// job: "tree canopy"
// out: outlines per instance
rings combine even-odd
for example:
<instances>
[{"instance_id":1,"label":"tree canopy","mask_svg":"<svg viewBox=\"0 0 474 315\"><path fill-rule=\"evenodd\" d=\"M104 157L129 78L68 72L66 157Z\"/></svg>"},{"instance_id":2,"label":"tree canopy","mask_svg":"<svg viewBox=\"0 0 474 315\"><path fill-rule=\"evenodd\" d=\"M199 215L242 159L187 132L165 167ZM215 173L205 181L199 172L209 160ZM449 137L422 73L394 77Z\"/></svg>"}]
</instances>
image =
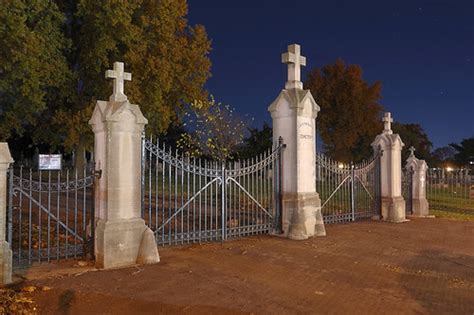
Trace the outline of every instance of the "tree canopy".
<instances>
[{"instance_id":1,"label":"tree canopy","mask_svg":"<svg viewBox=\"0 0 474 315\"><path fill-rule=\"evenodd\" d=\"M467 166L474 167L474 137L470 137L472 138L467 138L462 140L459 144L454 143L449 145L453 148L457 151L457 152L454 157L456 162L460 164L462 166Z\"/></svg>"},{"instance_id":2,"label":"tree canopy","mask_svg":"<svg viewBox=\"0 0 474 315\"><path fill-rule=\"evenodd\" d=\"M326 153L333 158L344 162L359 161L368 157L372 154L371 143L377 134L382 130L380 119L383 108L379 103L381 96L381 81L370 84L363 79L361 66L357 65L346 65L343 60L339 59L333 64L327 65L321 68L315 68L309 74L304 84L306 88L310 89L321 109L317 119L318 131L324 143L323 147Z\"/></svg>"},{"instance_id":3,"label":"tree canopy","mask_svg":"<svg viewBox=\"0 0 474 315\"><path fill-rule=\"evenodd\" d=\"M47 128L38 131L35 136L41 140L63 146L67 149L85 147L91 144L92 134L87 123L92 113L93 106L98 99L107 100L112 91L111 82L104 78L105 71L111 67L114 61L124 61L127 72L132 72L132 82L126 82L125 91L132 103L139 104L149 123L146 132L155 134L165 132L171 124L180 120L184 104L208 96L203 86L210 76L210 66L209 53L212 46L202 25L188 26L186 0L135 0L123 1L67 0L45 1L8 0L0 14L1 28L0 103L2 115L0 137L7 139L13 131L20 132L28 126L49 124Z\"/></svg>"},{"instance_id":4,"label":"tree canopy","mask_svg":"<svg viewBox=\"0 0 474 315\"><path fill-rule=\"evenodd\" d=\"M268 151L273 145L273 129L267 123L263 123L262 129L252 127L248 129L250 134L243 139L243 143L237 152L237 156L242 159L251 158Z\"/></svg>"},{"instance_id":5,"label":"tree canopy","mask_svg":"<svg viewBox=\"0 0 474 315\"><path fill-rule=\"evenodd\" d=\"M432 151L432 143L429 139L427 134L419 124L406 124L395 122L392 125L393 132L399 134L405 146L402 152L402 161L406 161L409 155L409 148L413 146L416 150L415 155L417 158L426 160L429 165L432 161L431 149Z\"/></svg>"},{"instance_id":6,"label":"tree canopy","mask_svg":"<svg viewBox=\"0 0 474 315\"><path fill-rule=\"evenodd\" d=\"M43 124L42 114L51 106L63 100L66 93L71 92L65 90L71 73L68 67L66 55L70 49L70 42L61 30L65 22L65 16L54 2L48 1L36 1L8 0L2 2L2 10L0 10L0 141L5 141L13 135L21 136L30 126L36 124L40 119Z\"/></svg>"},{"instance_id":7,"label":"tree canopy","mask_svg":"<svg viewBox=\"0 0 474 315\"><path fill-rule=\"evenodd\" d=\"M242 143L247 129L246 127L247 123L236 113L234 108L216 101L212 96L207 100L196 100L191 103L189 110L185 113L186 121L185 125L189 128L187 132L183 133L177 143L178 148L193 156L206 156L221 161L223 161L234 158L236 150Z\"/></svg>"}]
</instances>

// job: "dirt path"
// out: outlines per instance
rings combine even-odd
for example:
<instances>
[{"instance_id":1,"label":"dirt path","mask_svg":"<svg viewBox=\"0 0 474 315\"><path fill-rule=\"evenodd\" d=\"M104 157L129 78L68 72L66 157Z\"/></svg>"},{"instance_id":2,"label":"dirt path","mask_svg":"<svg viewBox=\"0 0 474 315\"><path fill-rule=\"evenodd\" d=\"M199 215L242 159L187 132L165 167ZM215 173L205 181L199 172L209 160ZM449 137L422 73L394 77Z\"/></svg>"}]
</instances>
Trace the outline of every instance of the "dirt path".
<instances>
[{"instance_id":1,"label":"dirt path","mask_svg":"<svg viewBox=\"0 0 474 315\"><path fill-rule=\"evenodd\" d=\"M95 271L90 267L70 267L73 262L31 268L27 275L30 280L21 285L49 286L52 290L32 292L32 297L38 301L42 313L104 313L113 314L158 313L188 313L217 314L258 313L276 314L291 313L402 314L419 313L474 314L474 222L453 221L445 219L418 219L402 224L371 222L327 226L328 237L296 242L274 237L260 236L218 244L211 244L159 249L162 261L159 265L137 267L110 271Z\"/></svg>"}]
</instances>

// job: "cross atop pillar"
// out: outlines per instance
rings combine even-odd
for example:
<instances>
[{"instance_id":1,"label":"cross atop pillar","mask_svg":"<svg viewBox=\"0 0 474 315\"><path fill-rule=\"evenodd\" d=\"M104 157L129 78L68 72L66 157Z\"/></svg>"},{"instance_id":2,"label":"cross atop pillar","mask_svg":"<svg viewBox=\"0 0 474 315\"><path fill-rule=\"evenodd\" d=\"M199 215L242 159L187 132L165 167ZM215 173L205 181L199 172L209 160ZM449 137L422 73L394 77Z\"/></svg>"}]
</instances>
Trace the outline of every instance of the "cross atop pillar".
<instances>
[{"instance_id":1,"label":"cross atop pillar","mask_svg":"<svg viewBox=\"0 0 474 315\"><path fill-rule=\"evenodd\" d=\"M392 119L391 114L390 112L386 112L382 120L384 123L384 129L383 133L386 134L393 134L393 132L391 129L391 124L393 121L393 117Z\"/></svg>"},{"instance_id":2,"label":"cross atop pillar","mask_svg":"<svg viewBox=\"0 0 474 315\"><path fill-rule=\"evenodd\" d=\"M120 62L114 62L113 66L113 70L107 70L104 77L114 79L113 86L113 93L110 97L110 101L126 101L127 97L124 93L124 81L131 81L131 73L124 72L124 63Z\"/></svg>"},{"instance_id":3,"label":"cross atop pillar","mask_svg":"<svg viewBox=\"0 0 474 315\"><path fill-rule=\"evenodd\" d=\"M409 155L414 157L414 153L416 150L412 145L409 149L410 153L411 154Z\"/></svg>"},{"instance_id":4,"label":"cross atop pillar","mask_svg":"<svg viewBox=\"0 0 474 315\"><path fill-rule=\"evenodd\" d=\"M296 44L288 45L288 52L282 54L282 63L287 64L288 66L288 77L287 81L285 85L285 89L291 89L293 88L302 89L303 85L301 81L301 66L306 66L306 58L303 56L301 56L301 50L300 45Z\"/></svg>"}]
</instances>

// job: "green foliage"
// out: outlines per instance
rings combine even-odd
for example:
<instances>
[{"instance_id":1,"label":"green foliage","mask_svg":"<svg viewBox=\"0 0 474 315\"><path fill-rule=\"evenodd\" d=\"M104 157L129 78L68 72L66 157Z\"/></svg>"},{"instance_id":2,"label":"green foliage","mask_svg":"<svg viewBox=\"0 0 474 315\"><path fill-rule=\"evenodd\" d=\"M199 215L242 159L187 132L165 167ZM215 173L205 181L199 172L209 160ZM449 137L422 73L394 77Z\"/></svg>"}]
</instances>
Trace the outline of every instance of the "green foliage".
<instances>
[{"instance_id":1,"label":"green foliage","mask_svg":"<svg viewBox=\"0 0 474 315\"><path fill-rule=\"evenodd\" d=\"M190 133L183 133L177 144L178 148L192 156L199 156L204 155L220 161L224 161L233 158L235 150L242 144L246 130L246 123L236 114L234 109L229 106L215 101L212 95L209 100L196 100L190 105L190 110L185 113L186 126L190 127Z\"/></svg>"},{"instance_id":2,"label":"green foliage","mask_svg":"<svg viewBox=\"0 0 474 315\"><path fill-rule=\"evenodd\" d=\"M148 121L147 132L153 134L160 134L167 130L170 124L177 121L184 104L206 96L206 92L203 87L210 75L210 61L208 57L210 50L210 43L204 28L200 25L193 27L188 26L186 18L187 12L186 0L164 0L156 1L148 0L110 1L80 0L71 15L77 31L71 33L75 51L72 63L77 66L78 79L77 86L79 87L75 104L64 111L58 113L56 122L68 128L67 137L71 143L80 142L83 135L90 134L87 122L97 99L107 99L112 90L110 81L104 79L104 72L111 67L114 61L125 61L127 72L132 72L132 81L126 83L126 92L131 102L139 104Z\"/></svg>"},{"instance_id":3,"label":"green foliage","mask_svg":"<svg viewBox=\"0 0 474 315\"><path fill-rule=\"evenodd\" d=\"M393 132L399 134L401 138L405 145L404 149L402 152L402 161L406 161L410 153L408 149L413 146L416 149L415 156L420 159L426 160L428 164L432 165L432 154L431 156L432 143L429 139L426 133L423 129L420 124L405 124L394 122L392 125Z\"/></svg>"},{"instance_id":4,"label":"green foliage","mask_svg":"<svg viewBox=\"0 0 474 315\"><path fill-rule=\"evenodd\" d=\"M272 128L266 123L264 123L262 129L254 128L249 128L250 135L244 139L242 144L237 153L237 156L242 159L251 158L268 151L272 148L273 144L273 132Z\"/></svg>"},{"instance_id":5,"label":"green foliage","mask_svg":"<svg viewBox=\"0 0 474 315\"><path fill-rule=\"evenodd\" d=\"M20 136L31 126L39 120L44 123L50 115L49 109L55 107L66 99L64 88L68 83L71 73L67 65L66 55L69 50L69 42L61 31L65 19L64 15L53 1L34 0L30 1L14 0L4 0L0 12L0 141L5 141L14 133Z\"/></svg>"},{"instance_id":6,"label":"green foliage","mask_svg":"<svg viewBox=\"0 0 474 315\"><path fill-rule=\"evenodd\" d=\"M383 107L379 104L381 88L381 82L378 81L371 85L362 78L362 68L358 65L345 65L344 60L338 59L335 64L327 65L321 69L315 68L309 74L304 86L310 89L321 109L317 119L318 130L323 141L326 153L333 158L343 162L359 161L370 156L372 152L370 145L374 138L381 130L380 119Z\"/></svg>"},{"instance_id":7,"label":"green foliage","mask_svg":"<svg viewBox=\"0 0 474 315\"><path fill-rule=\"evenodd\" d=\"M453 143L449 145L457 151L457 152L455 156L455 161L461 165L462 166L467 166L474 167L472 163L470 162L474 163L474 137L464 139L458 144Z\"/></svg>"},{"instance_id":8,"label":"green foliage","mask_svg":"<svg viewBox=\"0 0 474 315\"><path fill-rule=\"evenodd\" d=\"M36 125L48 125L48 128L35 128L35 139L63 146L67 149L83 150L92 145L92 133L88 122L97 99L107 100L112 92L111 82L104 77L105 71L111 68L114 61L124 61L127 72L132 72L132 81L126 83L125 91L132 103L139 104L149 123L146 132L156 134L165 132L171 123L177 123L182 114L184 104L207 97L204 85L210 75L210 41L203 26L189 26L186 18L187 12L187 0L131 0L127 1L107 0L66 0L46 1L6 0L0 13L0 58L0 90L1 118L0 139L7 139L13 131L20 134L24 129Z\"/></svg>"}]
</instances>

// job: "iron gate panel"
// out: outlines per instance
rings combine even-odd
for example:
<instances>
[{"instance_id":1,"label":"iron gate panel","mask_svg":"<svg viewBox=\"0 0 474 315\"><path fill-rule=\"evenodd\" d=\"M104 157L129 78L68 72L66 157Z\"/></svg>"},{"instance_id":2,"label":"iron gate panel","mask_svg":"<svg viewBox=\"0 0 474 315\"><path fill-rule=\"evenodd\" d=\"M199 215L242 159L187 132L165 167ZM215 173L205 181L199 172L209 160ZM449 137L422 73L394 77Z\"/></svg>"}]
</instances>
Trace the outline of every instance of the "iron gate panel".
<instances>
[{"instance_id":1,"label":"iron gate panel","mask_svg":"<svg viewBox=\"0 0 474 315\"><path fill-rule=\"evenodd\" d=\"M354 221L358 219L369 218L380 213L380 155L378 154L371 159L357 164L344 164L333 160L323 154L318 153L316 156L316 190L319 194L321 199L321 209L325 223L337 223Z\"/></svg>"},{"instance_id":2,"label":"iron gate panel","mask_svg":"<svg viewBox=\"0 0 474 315\"><path fill-rule=\"evenodd\" d=\"M13 263L15 268L29 265L33 262L49 261L64 258L72 258L83 257L87 254L93 255L93 230L94 226L91 222L94 216L94 185L96 176L88 168L81 171L45 171L10 167L9 174L8 226L7 238L13 252Z\"/></svg>"},{"instance_id":3,"label":"iron gate panel","mask_svg":"<svg viewBox=\"0 0 474 315\"><path fill-rule=\"evenodd\" d=\"M279 198L279 163L281 147L253 159L224 163L181 155L155 140L142 138L142 216L148 225L154 232L158 244L166 245L214 241L247 235L272 232L280 227L279 203L274 201Z\"/></svg>"}]
</instances>

